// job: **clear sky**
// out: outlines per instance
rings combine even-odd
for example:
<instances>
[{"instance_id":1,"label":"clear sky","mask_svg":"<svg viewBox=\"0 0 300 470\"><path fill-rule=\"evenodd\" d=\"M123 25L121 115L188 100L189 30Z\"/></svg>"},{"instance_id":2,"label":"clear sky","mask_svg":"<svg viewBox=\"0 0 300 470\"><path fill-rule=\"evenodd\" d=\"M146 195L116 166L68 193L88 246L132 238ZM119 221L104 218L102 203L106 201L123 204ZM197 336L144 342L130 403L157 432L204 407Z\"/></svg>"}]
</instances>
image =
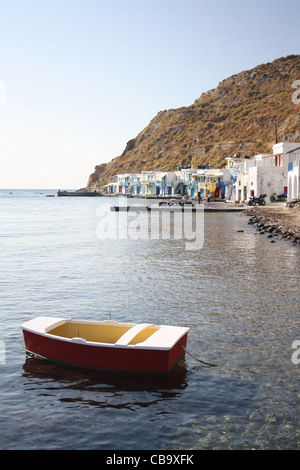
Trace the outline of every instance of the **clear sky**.
<instances>
[{"instance_id":1,"label":"clear sky","mask_svg":"<svg viewBox=\"0 0 300 470\"><path fill-rule=\"evenodd\" d=\"M96 165L109 161L122 153L128 140L135 137L159 111L192 104L202 93L216 87L220 81L232 75L283 56L300 53L300 0L143 0L0 0L0 188L18 188L77 189L85 186Z\"/></svg>"}]
</instances>

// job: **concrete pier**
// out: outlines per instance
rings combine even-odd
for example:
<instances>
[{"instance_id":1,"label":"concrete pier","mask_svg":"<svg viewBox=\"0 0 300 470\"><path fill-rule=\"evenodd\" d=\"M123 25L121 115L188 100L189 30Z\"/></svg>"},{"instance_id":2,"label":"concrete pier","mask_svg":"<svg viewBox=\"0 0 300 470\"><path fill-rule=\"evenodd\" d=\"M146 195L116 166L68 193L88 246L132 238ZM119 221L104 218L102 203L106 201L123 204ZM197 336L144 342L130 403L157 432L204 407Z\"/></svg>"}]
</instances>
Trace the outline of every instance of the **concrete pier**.
<instances>
[{"instance_id":1,"label":"concrete pier","mask_svg":"<svg viewBox=\"0 0 300 470\"><path fill-rule=\"evenodd\" d=\"M186 205L182 206L178 205L172 205L170 206L166 204L164 205L155 204L147 205L128 205L112 206L110 211L123 212L140 212L142 211L147 212L156 211L183 212L181 211L192 212L200 211L217 213L220 212L241 212L248 208L245 206L237 206L231 205L224 203L218 203L216 204L212 203L204 204Z\"/></svg>"}]
</instances>

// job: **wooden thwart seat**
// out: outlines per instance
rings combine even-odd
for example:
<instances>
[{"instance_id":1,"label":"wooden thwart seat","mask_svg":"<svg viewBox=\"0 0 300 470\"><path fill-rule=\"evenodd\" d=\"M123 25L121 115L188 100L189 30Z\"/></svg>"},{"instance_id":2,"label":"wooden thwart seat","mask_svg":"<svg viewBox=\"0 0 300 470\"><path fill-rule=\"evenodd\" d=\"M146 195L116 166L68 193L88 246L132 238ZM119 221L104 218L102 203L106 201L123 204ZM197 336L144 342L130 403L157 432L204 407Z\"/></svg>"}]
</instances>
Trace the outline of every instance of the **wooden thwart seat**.
<instances>
[{"instance_id":1,"label":"wooden thwart seat","mask_svg":"<svg viewBox=\"0 0 300 470\"><path fill-rule=\"evenodd\" d=\"M131 328L127 331L116 341L115 345L117 345L124 346L129 344L138 333L139 333L150 326L152 325L150 324L145 323L141 324L138 324Z\"/></svg>"}]
</instances>

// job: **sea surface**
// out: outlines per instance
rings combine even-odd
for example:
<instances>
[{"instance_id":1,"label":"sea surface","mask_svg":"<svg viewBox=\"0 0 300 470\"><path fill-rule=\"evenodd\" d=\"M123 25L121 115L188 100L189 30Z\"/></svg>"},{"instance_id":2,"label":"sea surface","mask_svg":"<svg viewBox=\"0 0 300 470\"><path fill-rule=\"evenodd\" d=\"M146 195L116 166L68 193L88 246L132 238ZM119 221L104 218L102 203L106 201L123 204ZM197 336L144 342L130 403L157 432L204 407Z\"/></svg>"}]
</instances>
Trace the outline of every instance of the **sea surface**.
<instances>
[{"instance_id":1,"label":"sea surface","mask_svg":"<svg viewBox=\"0 0 300 470\"><path fill-rule=\"evenodd\" d=\"M300 449L299 412L300 396L298 355L292 344L300 340L299 309L300 249L287 240L259 233L241 213L204 213L204 225L195 229L204 231L204 244L196 249L188 249L185 238L145 236L144 213L138 224L133 220L126 236L124 215L114 221L123 229L111 232L111 212L106 209L115 204L137 204L136 200L126 200L122 198L97 198L49 197L57 193L52 190L12 190L0 190L0 388L0 449L111 449L121 450L282 449ZM186 356L168 376L146 376L108 373L55 365L39 359L26 357L21 328L21 323L40 315L98 320L112 319L122 321L178 325L190 327ZM215 365L209 368L200 360Z\"/></svg>"}]
</instances>

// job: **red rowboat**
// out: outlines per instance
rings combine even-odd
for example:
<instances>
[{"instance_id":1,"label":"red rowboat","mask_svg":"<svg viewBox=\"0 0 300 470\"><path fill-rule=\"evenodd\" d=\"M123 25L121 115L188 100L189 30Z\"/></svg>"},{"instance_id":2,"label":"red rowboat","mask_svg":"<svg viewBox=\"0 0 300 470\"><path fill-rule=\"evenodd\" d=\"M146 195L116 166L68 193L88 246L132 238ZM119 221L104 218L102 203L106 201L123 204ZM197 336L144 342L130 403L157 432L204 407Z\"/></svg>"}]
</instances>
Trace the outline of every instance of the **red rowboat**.
<instances>
[{"instance_id":1,"label":"red rowboat","mask_svg":"<svg viewBox=\"0 0 300 470\"><path fill-rule=\"evenodd\" d=\"M110 320L100 322L88 321L79 321L68 318L44 317L38 317L21 325L23 332L26 350L29 354L56 362L87 368L114 371L146 373L168 373L180 359L184 356L189 328L176 326L122 323Z\"/></svg>"}]
</instances>

